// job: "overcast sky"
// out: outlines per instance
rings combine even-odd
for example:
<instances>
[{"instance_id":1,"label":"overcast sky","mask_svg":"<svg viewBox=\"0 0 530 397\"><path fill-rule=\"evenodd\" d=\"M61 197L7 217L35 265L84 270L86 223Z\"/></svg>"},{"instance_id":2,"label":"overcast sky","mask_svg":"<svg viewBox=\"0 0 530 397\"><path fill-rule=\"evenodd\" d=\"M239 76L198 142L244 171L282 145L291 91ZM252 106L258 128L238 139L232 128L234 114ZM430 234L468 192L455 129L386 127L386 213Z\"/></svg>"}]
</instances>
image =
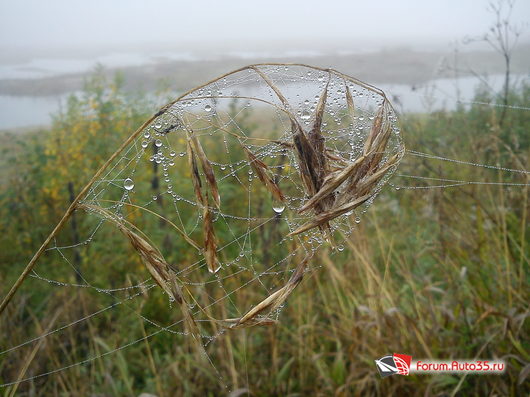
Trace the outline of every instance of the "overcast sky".
<instances>
[{"instance_id":1,"label":"overcast sky","mask_svg":"<svg viewBox=\"0 0 530 397\"><path fill-rule=\"evenodd\" d=\"M296 41L310 46L315 37L323 40L336 39L362 41L370 40L393 43L425 43L431 41L438 44L460 39L466 35L477 35L485 32L492 21L492 16L487 10L488 0L442 0L436 1L416 0L402 1L367 0L363 1L309 0L300 1L278 0L255 1L205 0L182 1L174 0L0 0L0 50L42 50L96 48L117 49L125 45L128 49L145 48L147 44L172 44L177 48L185 49L192 41L214 46L221 42L232 49L251 46L253 42L273 41L277 43ZM513 20L518 23L530 20L530 0L520 0L516 2Z\"/></svg>"}]
</instances>

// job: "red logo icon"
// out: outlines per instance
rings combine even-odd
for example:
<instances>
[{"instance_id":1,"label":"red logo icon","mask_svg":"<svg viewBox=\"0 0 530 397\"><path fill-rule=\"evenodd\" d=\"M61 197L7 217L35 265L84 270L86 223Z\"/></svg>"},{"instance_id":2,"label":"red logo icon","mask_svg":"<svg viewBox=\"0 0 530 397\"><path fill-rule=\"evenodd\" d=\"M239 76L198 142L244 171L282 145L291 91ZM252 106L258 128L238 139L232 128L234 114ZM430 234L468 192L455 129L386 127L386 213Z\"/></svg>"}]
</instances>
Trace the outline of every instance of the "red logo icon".
<instances>
[{"instance_id":1,"label":"red logo icon","mask_svg":"<svg viewBox=\"0 0 530 397\"><path fill-rule=\"evenodd\" d=\"M386 377L391 375L398 374L408 376L412 359L413 356L395 353L392 355L384 356L378 360L374 360L381 376Z\"/></svg>"}]
</instances>

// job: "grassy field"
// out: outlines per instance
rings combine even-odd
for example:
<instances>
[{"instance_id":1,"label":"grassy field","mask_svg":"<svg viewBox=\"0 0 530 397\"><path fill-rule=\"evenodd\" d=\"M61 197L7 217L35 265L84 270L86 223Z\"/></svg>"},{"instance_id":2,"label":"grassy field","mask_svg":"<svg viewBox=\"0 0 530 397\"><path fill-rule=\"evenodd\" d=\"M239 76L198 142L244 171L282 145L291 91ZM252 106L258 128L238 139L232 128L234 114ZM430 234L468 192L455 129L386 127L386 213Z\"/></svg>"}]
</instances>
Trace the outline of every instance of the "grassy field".
<instances>
[{"instance_id":1,"label":"grassy field","mask_svg":"<svg viewBox=\"0 0 530 397\"><path fill-rule=\"evenodd\" d=\"M251 328L225 333L206 347L213 365L204 362L189 345L189 338L165 332L108 355L103 354L157 330L137 314L163 322L172 317L172 309L160 291L148 291L127 305L127 310L109 310L77 325L0 356L0 383L4 383L46 372L101 354L96 360L11 387L0 389L0 393L34 396L130 396L150 393L160 396L251 395L255 396L458 395L526 395L530 390L527 377L530 359L529 273L528 187L476 184L440 189L407 189L406 186L425 186L425 181L396 176L389 181L400 189L387 186L340 251L323 248L314 260L315 266L289 299L275 326ZM96 74L88 83L83 97L70 100L64 113L57 116L51 128L1 136L0 236L0 292L3 296L71 201L69 182L77 192L101 164L153 110L149 101L123 93L121 81L111 82ZM470 162L520 169L526 168L530 157L529 110L508 109L502 125L499 121L501 109L478 105L453 111L401 116L401 125L406 148ZM112 297L82 288L62 287L31 278L15 297L0 321L0 352L116 302ZM418 375L380 379L373 361L393 351L427 359L504 359L508 365L504 375ZM77 262L103 286L129 285L147 278L147 273L121 245L119 236L109 232L107 241L94 243L94 248ZM528 175L406 155L396 173L457 180L529 184ZM58 259L49 256L37 265L37 272L74 284L76 273L54 266ZM513 88L510 104L530 107L530 86ZM477 93L477 101L496 100L483 93ZM171 245L169 251L178 252L182 247ZM158 221L143 226L157 228Z\"/></svg>"}]
</instances>

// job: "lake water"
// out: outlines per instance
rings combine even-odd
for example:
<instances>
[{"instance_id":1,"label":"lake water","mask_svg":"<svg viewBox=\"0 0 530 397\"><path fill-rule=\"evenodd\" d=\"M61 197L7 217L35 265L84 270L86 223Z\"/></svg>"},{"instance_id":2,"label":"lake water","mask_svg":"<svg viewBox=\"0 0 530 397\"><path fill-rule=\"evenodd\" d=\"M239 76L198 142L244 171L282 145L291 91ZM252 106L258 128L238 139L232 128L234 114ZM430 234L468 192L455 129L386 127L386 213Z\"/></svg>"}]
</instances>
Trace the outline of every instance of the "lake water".
<instances>
[{"instance_id":1,"label":"lake water","mask_svg":"<svg viewBox=\"0 0 530 397\"><path fill-rule=\"evenodd\" d=\"M476 90L481 82L475 77L466 77L457 79L436 79L415 87L403 84L373 84L383 90L399 112L426 112L442 108L453 109L457 106L458 97L463 102L471 101ZM47 97L9 96L0 96L0 129L7 129L32 126L47 125L51 122L51 115L58 112L60 106L66 102L68 94L64 95ZM503 75L493 75L488 77L488 84L496 91L501 90L503 83ZM524 78L528 79L528 76L515 76L519 80Z\"/></svg>"}]
</instances>

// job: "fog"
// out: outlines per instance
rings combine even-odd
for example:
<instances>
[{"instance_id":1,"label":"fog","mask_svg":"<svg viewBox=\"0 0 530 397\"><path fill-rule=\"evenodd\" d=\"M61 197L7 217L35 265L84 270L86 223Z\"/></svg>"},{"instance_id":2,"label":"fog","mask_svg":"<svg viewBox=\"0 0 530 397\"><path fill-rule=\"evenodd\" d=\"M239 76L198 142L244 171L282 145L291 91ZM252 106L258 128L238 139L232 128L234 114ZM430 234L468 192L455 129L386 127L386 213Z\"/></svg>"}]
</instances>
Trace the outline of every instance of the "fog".
<instances>
[{"instance_id":1,"label":"fog","mask_svg":"<svg viewBox=\"0 0 530 397\"><path fill-rule=\"evenodd\" d=\"M446 78L461 79L461 94L470 99L476 88L475 75L488 76L492 87L503 81L504 60L485 43L463 44L464 37L482 37L496 20L486 0L406 1L313 1L242 1L112 0L108 1L50 0L0 0L0 129L49 124L51 114L56 113L69 94L81 92L87 76L97 64L103 65L109 78L118 70L124 74L127 90L154 93L162 80L175 92L181 92L223 73L250 63L269 62L297 62L336 69L381 87L401 101L404 110L421 111L424 98L417 93L434 85L444 88L438 91L439 102L454 105L455 82ZM512 58L512 72L521 79L527 78L530 70L530 0L517 0L513 8L509 24L521 28L523 33ZM460 70L456 76L448 66L448 61L459 63ZM458 46L458 60L452 55ZM509 1L502 1L506 10Z\"/></svg>"},{"instance_id":2,"label":"fog","mask_svg":"<svg viewBox=\"0 0 530 397\"><path fill-rule=\"evenodd\" d=\"M319 1L309 0L299 1L271 0L258 2L235 0L230 1L122 0L100 1L58 0L27 0L15 1L3 0L0 5L0 50L4 53L2 62L9 61L9 57L65 51L114 51L121 49L132 51L166 48L186 49L215 48L230 50L250 49L254 46L284 49L288 47L343 46L365 50L372 46L414 45L427 47L446 44L464 37L483 34L491 24L492 14L487 10L489 1L465 0L448 0L435 2L420 0L398 1ZM513 23L526 23L530 14L530 1L519 1L514 5Z\"/></svg>"}]
</instances>

